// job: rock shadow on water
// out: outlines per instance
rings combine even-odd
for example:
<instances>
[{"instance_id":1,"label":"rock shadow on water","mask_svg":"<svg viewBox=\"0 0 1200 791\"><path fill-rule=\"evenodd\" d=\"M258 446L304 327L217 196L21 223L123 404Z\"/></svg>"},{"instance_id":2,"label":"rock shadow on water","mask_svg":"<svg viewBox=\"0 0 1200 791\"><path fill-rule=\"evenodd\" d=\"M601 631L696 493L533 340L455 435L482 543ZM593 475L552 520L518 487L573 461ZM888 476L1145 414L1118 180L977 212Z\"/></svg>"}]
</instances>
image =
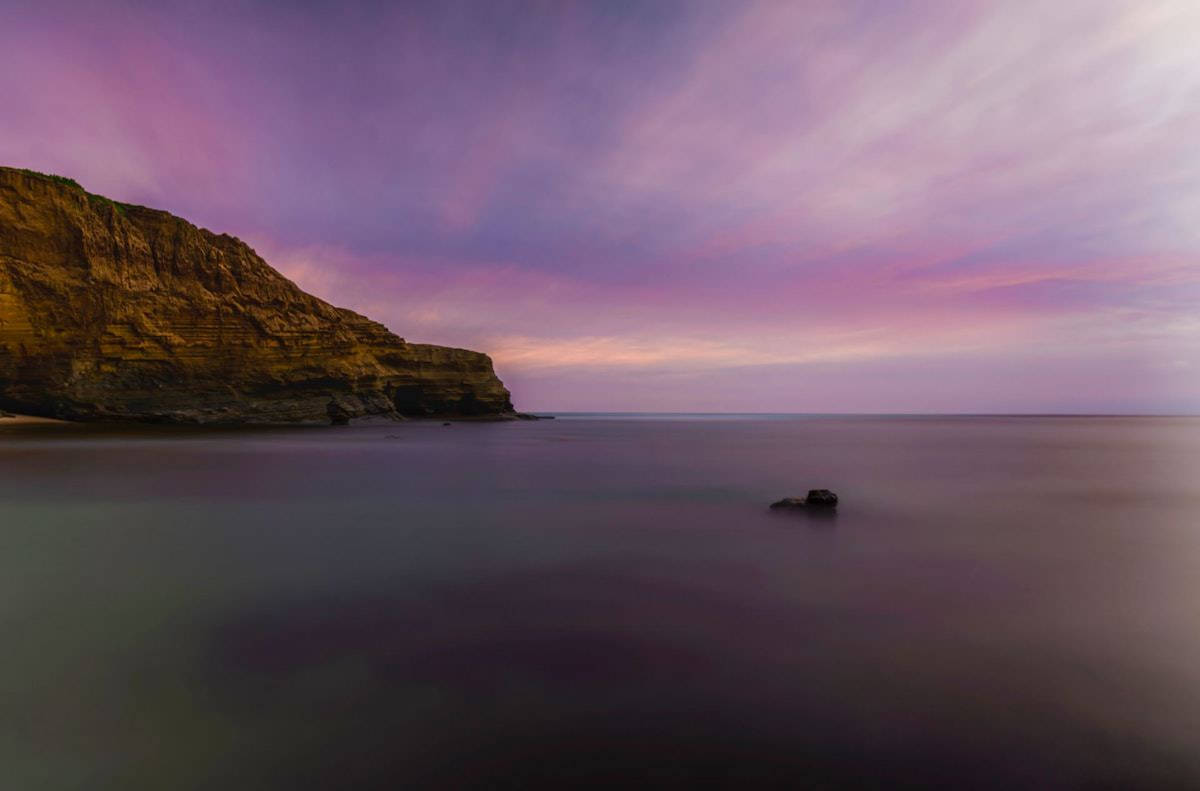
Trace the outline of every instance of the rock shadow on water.
<instances>
[{"instance_id":1,"label":"rock shadow on water","mask_svg":"<svg viewBox=\"0 0 1200 791\"><path fill-rule=\"evenodd\" d=\"M782 525L789 526L799 525L815 529L832 529L837 526L839 515L837 509L807 508L797 508L793 509L768 509L769 516Z\"/></svg>"}]
</instances>

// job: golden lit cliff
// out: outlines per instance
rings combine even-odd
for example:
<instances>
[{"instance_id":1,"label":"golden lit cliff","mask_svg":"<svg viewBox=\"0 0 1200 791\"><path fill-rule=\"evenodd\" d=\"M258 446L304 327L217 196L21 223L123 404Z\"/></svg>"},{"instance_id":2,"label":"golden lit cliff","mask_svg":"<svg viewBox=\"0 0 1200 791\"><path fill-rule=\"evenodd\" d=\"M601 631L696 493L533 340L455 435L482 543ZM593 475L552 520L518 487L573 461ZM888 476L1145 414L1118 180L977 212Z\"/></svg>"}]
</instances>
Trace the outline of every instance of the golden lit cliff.
<instances>
[{"instance_id":1,"label":"golden lit cliff","mask_svg":"<svg viewBox=\"0 0 1200 791\"><path fill-rule=\"evenodd\" d=\"M512 416L512 402L486 354L465 350L405 342L378 323L304 293L237 238L201 229L166 212L118 203L86 192L71 180L0 167L0 408L66 419L228 424L335 423L371 416Z\"/></svg>"}]
</instances>

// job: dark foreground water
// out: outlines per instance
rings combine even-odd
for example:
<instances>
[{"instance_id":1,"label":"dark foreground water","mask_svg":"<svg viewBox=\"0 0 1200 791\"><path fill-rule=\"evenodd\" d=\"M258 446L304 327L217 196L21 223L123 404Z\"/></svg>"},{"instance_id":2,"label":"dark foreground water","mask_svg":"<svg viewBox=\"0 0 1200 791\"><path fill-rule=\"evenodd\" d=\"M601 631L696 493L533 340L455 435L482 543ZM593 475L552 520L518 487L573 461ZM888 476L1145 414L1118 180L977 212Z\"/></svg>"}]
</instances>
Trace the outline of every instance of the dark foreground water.
<instances>
[{"instance_id":1,"label":"dark foreground water","mask_svg":"<svg viewBox=\"0 0 1200 791\"><path fill-rule=\"evenodd\" d=\"M566 419L533 423L398 426L245 433L121 433L57 427L0 430L0 785L5 789L178 789L695 787L1200 788L1200 418L735 418ZM818 486L836 489L844 503L833 519L767 512L769 501Z\"/></svg>"}]
</instances>

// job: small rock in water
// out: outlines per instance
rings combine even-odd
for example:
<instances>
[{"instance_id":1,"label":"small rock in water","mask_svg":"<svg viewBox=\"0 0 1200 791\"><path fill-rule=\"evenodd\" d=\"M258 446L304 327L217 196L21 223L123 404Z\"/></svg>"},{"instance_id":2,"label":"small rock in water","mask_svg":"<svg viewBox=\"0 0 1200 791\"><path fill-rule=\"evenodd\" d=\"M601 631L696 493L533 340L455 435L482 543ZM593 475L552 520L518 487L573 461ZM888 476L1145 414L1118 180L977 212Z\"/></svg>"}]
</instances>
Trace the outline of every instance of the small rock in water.
<instances>
[{"instance_id":1,"label":"small rock in water","mask_svg":"<svg viewBox=\"0 0 1200 791\"><path fill-rule=\"evenodd\" d=\"M838 498L836 494L827 489L815 489L809 491L805 500L805 505L809 506L833 508L837 506L838 502Z\"/></svg>"},{"instance_id":2,"label":"small rock in water","mask_svg":"<svg viewBox=\"0 0 1200 791\"><path fill-rule=\"evenodd\" d=\"M817 508L836 508L838 501L837 495L828 489L815 489L809 491L807 496L803 498L797 497L788 497L771 504L770 509L786 509L810 507Z\"/></svg>"}]
</instances>

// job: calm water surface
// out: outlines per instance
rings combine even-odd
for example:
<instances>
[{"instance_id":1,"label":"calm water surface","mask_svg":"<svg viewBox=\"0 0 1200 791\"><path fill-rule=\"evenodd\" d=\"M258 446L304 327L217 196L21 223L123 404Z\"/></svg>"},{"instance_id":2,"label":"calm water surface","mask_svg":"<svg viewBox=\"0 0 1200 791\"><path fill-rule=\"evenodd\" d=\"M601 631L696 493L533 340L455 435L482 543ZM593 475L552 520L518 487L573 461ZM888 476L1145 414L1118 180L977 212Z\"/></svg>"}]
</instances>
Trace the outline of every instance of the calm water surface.
<instances>
[{"instance_id":1,"label":"calm water surface","mask_svg":"<svg viewBox=\"0 0 1200 791\"><path fill-rule=\"evenodd\" d=\"M113 431L74 427L0 428L0 787L7 789L168 789L706 787L1200 788L1200 418L610 417L591 416L530 423L395 426L241 433ZM836 517L770 513L768 502L815 487L833 488L843 499Z\"/></svg>"}]
</instances>

